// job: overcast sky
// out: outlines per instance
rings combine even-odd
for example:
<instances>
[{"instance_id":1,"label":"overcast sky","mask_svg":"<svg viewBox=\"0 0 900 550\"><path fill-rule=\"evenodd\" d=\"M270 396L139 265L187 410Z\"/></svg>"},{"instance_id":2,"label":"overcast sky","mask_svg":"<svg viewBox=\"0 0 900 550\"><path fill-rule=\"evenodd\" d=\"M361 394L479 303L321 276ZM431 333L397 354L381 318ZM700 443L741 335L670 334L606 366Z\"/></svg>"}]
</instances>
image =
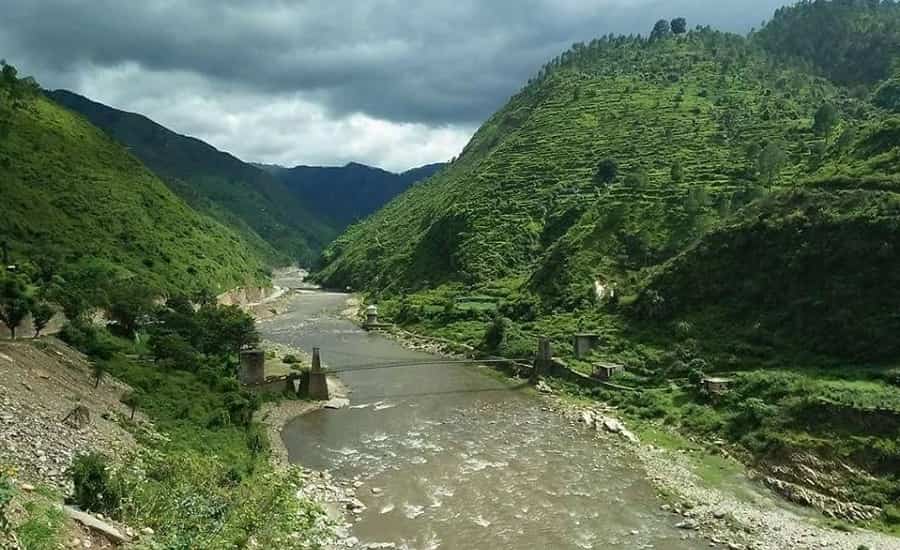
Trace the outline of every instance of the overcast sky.
<instances>
[{"instance_id":1,"label":"overcast sky","mask_svg":"<svg viewBox=\"0 0 900 550\"><path fill-rule=\"evenodd\" d=\"M656 19L686 16L690 27L703 24L743 33L767 19L783 0L93 0L0 0L0 55L48 88L66 88L115 107L144 114L179 133L196 136L245 160L284 164L334 165L357 161L396 170L449 159L460 151L479 124L504 104L545 61L577 42L608 33L647 33Z\"/></svg>"}]
</instances>

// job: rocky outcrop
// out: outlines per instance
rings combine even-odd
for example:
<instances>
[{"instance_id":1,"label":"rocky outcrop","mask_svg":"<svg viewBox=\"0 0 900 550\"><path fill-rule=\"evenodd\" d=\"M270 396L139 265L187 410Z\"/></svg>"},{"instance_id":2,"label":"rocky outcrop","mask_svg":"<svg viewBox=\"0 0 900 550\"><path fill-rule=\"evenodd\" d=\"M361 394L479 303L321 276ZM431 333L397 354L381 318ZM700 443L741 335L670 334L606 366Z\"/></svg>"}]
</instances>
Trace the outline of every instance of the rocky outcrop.
<instances>
[{"instance_id":1,"label":"rocky outcrop","mask_svg":"<svg viewBox=\"0 0 900 550\"><path fill-rule=\"evenodd\" d=\"M760 472L756 475L770 488L792 502L814 508L829 517L851 521L862 522L877 518L881 513L881 508L854 502L847 490L849 484L844 481L849 475L855 478L872 477L846 463L828 460L808 453L795 452L783 457L764 461L758 465Z\"/></svg>"},{"instance_id":2,"label":"rocky outcrop","mask_svg":"<svg viewBox=\"0 0 900 550\"><path fill-rule=\"evenodd\" d=\"M598 407L589 409L577 409L568 413L568 415L584 425L597 431L604 431L608 433L620 435L622 437L632 443L638 443L639 441L636 435L632 432L617 418L610 415L608 410Z\"/></svg>"},{"instance_id":3,"label":"rocky outcrop","mask_svg":"<svg viewBox=\"0 0 900 550\"><path fill-rule=\"evenodd\" d=\"M763 479L767 486L787 499L792 502L814 508L829 517L857 522L864 522L878 518L882 512L880 508L853 502L842 501L835 498L822 494L803 486L768 476Z\"/></svg>"},{"instance_id":4,"label":"rocky outcrop","mask_svg":"<svg viewBox=\"0 0 900 550\"><path fill-rule=\"evenodd\" d=\"M277 296L282 290L275 287L239 287L217 296L217 302L222 305L237 305L242 307L253 306Z\"/></svg>"}]
</instances>

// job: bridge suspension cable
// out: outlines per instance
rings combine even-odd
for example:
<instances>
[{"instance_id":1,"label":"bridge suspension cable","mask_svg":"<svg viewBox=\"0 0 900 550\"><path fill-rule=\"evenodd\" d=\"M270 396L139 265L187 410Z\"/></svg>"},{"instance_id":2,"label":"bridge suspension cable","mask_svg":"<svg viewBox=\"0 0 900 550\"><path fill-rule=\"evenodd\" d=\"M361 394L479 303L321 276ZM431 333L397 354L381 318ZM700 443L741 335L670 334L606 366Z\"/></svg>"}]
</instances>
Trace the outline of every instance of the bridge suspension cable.
<instances>
[{"instance_id":1,"label":"bridge suspension cable","mask_svg":"<svg viewBox=\"0 0 900 550\"><path fill-rule=\"evenodd\" d=\"M378 362L326 368L328 373L336 373L393 368L444 365L468 365L509 363L518 364L523 364L526 360L497 359L479 360L454 360L450 359L444 360L436 359L434 360L398 361L390 362Z\"/></svg>"}]
</instances>

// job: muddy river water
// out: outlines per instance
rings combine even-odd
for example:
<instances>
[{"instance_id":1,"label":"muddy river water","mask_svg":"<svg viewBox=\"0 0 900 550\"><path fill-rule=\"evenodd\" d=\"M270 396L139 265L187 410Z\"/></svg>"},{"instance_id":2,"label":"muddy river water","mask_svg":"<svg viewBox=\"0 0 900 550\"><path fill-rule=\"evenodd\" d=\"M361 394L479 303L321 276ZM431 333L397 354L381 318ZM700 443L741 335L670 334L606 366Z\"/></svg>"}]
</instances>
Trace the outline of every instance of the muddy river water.
<instances>
[{"instance_id":1,"label":"muddy river water","mask_svg":"<svg viewBox=\"0 0 900 550\"><path fill-rule=\"evenodd\" d=\"M398 549L584 549L627 548L681 549L706 547L703 542L674 527L678 517L660 511L660 501L628 449L567 422L518 385L503 380L474 365L413 365L358 369L338 375L351 391L351 407L340 410L322 410L292 420L282 433L292 461L314 469L329 469L338 477L361 480L357 496L367 506L352 530L363 543L394 543ZM338 316L348 296L336 293L310 292L292 296L285 314L261 323L260 330L267 339L308 350L319 346L324 364L334 369L434 360L433 356L407 350L392 340L363 331Z\"/></svg>"}]
</instances>

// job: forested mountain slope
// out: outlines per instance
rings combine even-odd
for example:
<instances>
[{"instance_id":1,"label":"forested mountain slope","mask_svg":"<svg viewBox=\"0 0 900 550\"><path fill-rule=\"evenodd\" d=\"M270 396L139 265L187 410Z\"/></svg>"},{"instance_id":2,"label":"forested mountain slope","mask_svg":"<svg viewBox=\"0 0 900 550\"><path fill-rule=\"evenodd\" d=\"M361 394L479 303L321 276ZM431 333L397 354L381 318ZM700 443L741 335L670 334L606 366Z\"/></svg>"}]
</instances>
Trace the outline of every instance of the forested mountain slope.
<instances>
[{"instance_id":1,"label":"forested mountain slope","mask_svg":"<svg viewBox=\"0 0 900 550\"><path fill-rule=\"evenodd\" d=\"M797 63L838 83L853 87L877 83L891 76L895 61L900 51L900 5L891 0L804 0L796 4L778 9L771 20L752 39L776 58Z\"/></svg>"},{"instance_id":2,"label":"forested mountain slope","mask_svg":"<svg viewBox=\"0 0 900 550\"><path fill-rule=\"evenodd\" d=\"M591 393L639 421L672 426L705 440L726 441L784 492L835 517L880 521L888 529L900 529L900 375L898 267L900 260L900 86L889 70L896 61L896 4L821 0L781 10L770 25L746 38L703 28L681 33L683 22L659 21L649 38L606 37L574 47L550 63L479 130L458 159L430 180L415 186L368 219L350 228L326 250L319 278L328 285L364 289L385 317L410 329L462 342L493 355L524 358L534 353L538 336L550 337L555 353L588 375L597 361L622 363L627 369L615 382L634 391L596 389ZM588 357L574 358L570 338L578 332L598 333L602 346ZM698 382L710 373L729 378L731 390L722 399L708 394Z\"/></svg>"},{"instance_id":3,"label":"forested mountain slope","mask_svg":"<svg viewBox=\"0 0 900 550\"><path fill-rule=\"evenodd\" d=\"M471 284L509 276L529 276L553 250L551 246L585 215L595 221L595 230L609 229L608 236L583 243L597 254L589 272L576 285L587 292L592 274L613 277L664 261L691 243L713 222L768 190L795 185L823 159L824 136L813 127L816 112L828 104L849 127L873 116L873 108L825 80L785 66L777 65L743 38L703 29L662 41L609 37L574 48L552 63L478 131L457 162L424 184L415 187L363 224L352 228L326 251L327 266L321 277L331 284L394 290L422 288L449 280ZM553 273L566 270L554 259ZM538 292L557 292L555 288L537 287Z\"/></svg>"},{"instance_id":4,"label":"forested mountain slope","mask_svg":"<svg viewBox=\"0 0 900 550\"><path fill-rule=\"evenodd\" d=\"M268 173L225 153L198 139L177 134L141 115L117 110L64 90L47 93L54 101L81 114L125 146L165 181L180 196L195 208L214 217L239 232L254 248L257 253L264 254L270 263L281 264L292 262L310 263L336 232L300 200Z\"/></svg>"},{"instance_id":5,"label":"forested mountain slope","mask_svg":"<svg viewBox=\"0 0 900 550\"><path fill-rule=\"evenodd\" d=\"M298 166L291 168L269 166L265 168L285 184L287 188L306 204L314 208L316 212L325 217L337 228L342 230L352 223L373 213L417 182L429 178L443 168L444 164L432 164L412 169L402 173L396 173L357 163L350 163L341 167Z\"/></svg>"},{"instance_id":6,"label":"forested mountain slope","mask_svg":"<svg viewBox=\"0 0 900 550\"><path fill-rule=\"evenodd\" d=\"M35 82L16 78L14 69L7 65L0 89L0 233L9 250L9 262L37 264L42 271L75 270L80 265L102 265L123 278L137 278L141 283L161 291L223 289L267 278L264 258L256 254L236 232L190 208L135 158L98 128L44 97ZM93 281L95 287L104 281Z\"/></svg>"}]
</instances>

